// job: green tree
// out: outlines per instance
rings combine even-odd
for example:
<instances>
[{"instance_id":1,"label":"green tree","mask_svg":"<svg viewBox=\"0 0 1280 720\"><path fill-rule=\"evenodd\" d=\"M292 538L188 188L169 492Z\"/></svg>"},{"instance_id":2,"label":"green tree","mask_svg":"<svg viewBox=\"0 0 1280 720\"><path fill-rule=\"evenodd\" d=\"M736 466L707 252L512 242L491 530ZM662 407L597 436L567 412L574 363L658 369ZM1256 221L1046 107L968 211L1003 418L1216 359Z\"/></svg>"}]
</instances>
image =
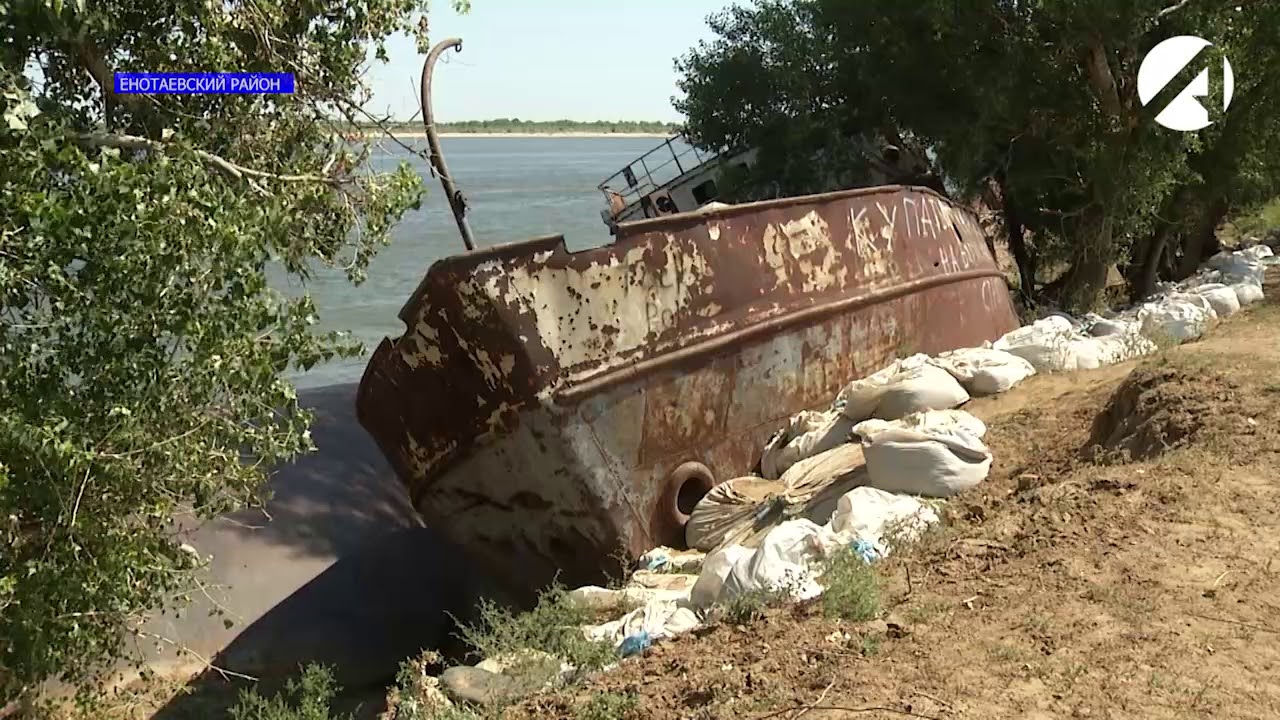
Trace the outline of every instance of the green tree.
<instances>
[{"instance_id":1,"label":"green tree","mask_svg":"<svg viewBox=\"0 0 1280 720\"><path fill-rule=\"evenodd\" d=\"M822 157L853 168L846 146L857 137L867 149L885 141L901 148L927 148L932 172L945 178L947 187L965 198L988 196L1002 212L1010 249L1018 262L1024 290L1082 310L1097 303L1111 265L1123 267L1137 297L1146 294L1159 272L1170 277L1190 272L1213 248L1213 228L1233 204L1274 195L1280 188L1271 159L1280 124L1261 109L1275 94L1280 81L1271 30L1280 17L1276 3L1235 4L1146 0L996 0L970 4L939 0L905 3L894 0L763 0L710 19L717 38L696 48L678 62L689 125L702 145L756 146L766 160L755 169L755 189L772 178L787 192L836 189L862 174L864 183L910 177L918 171L877 173L875 159L864 163L872 172L831 173L820 164ZM1200 134L1172 132L1153 123L1153 115L1185 82L1144 108L1136 96L1136 72L1143 55L1160 40L1179 34L1203 35L1249 74L1238 73L1237 98L1228 116ZM1160 257L1179 259L1161 268Z\"/></svg>"},{"instance_id":2,"label":"green tree","mask_svg":"<svg viewBox=\"0 0 1280 720\"><path fill-rule=\"evenodd\" d=\"M183 599L198 561L171 533L178 512L207 516L260 500L266 471L310 448L308 420L281 372L359 350L341 335L314 333L315 307L308 297L287 299L267 286L269 266L305 278L317 265L341 266L356 283L397 219L421 200L422 182L405 164L392 173L374 173L364 161L371 146L347 143L368 93L360 78L368 47L385 60L384 40L397 30L426 35L424 0L377 0L243 3L11 0L0 5L0 377L0 669L0 701L20 696L53 675L77 682L122 649L121 637L145 611ZM112 90L113 71L200 72L294 72L298 91L291 95L117 96Z\"/></svg>"}]
</instances>

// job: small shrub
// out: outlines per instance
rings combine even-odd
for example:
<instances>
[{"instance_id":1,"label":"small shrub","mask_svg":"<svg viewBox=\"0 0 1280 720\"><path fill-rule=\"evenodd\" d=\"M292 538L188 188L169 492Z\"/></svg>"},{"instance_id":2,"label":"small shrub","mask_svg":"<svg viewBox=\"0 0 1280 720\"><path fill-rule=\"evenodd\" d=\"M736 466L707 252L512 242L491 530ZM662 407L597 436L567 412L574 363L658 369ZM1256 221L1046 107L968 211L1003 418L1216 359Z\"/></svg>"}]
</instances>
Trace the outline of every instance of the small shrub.
<instances>
[{"instance_id":1,"label":"small shrub","mask_svg":"<svg viewBox=\"0 0 1280 720\"><path fill-rule=\"evenodd\" d=\"M824 615L852 621L864 621L876 617L880 610L877 578L871 566L851 549L841 549L832 554L826 561L822 579L826 588L822 600Z\"/></svg>"},{"instance_id":2,"label":"small shrub","mask_svg":"<svg viewBox=\"0 0 1280 720\"><path fill-rule=\"evenodd\" d=\"M864 657L872 657L878 654L880 650L881 642L880 637L872 635L867 635L862 637L861 642L861 652Z\"/></svg>"},{"instance_id":3,"label":"small shrub","mask_svg":"<svg viewBox=\"0 0 1280 720\"><path fill-rule=\"evenodd\" d=\"M269 699L261 697L256 690L248 690L241 693L238 703L231 708L229 716L232 720L350 720L350 715L338 716L331 713L330 704L340 689L336 684L328 668L313 663L304 667L300 678L289 680L283 692Z\"/></svg>"},{"instance_id":4,"label":"small shrub","mask_svg":"<svg viewBox=\"0 0 1280 720\"><path fill-rule=\"evenodd\" d=\"M735 625L748 625L762 618L767 608L781 603L787 599L787 593L779 590L756 590L748 592L741 593L722 604L722 611L721 616L725 621Z\"/></svg>"},{"instance_id":5,"label":"small shrub","mask_svg":"<svg viewBox=\"0 0 1280 720\"><path fill-rule=\"evenodd\" d=\"M541 594L534 609L526 613L515 614L487 600L482 600L479 608L480 620L476 625L462 625L460 629L461 638L474 649L477 655L487 658L516 654L526 650L540 651L564 660L580 670L600 669L617 659L611 644L591 641L581 632L581 627L594 621L593 612L575 603L563 586L555 584Z\"/></svg>"},{"instance_id":6,"label":"small shrub","mask_svg":"<svg viewBox=\"0 0 1280 720\"><path fill-rule=\"evenodd\" d=\"M593 696L587 703L578 707L575 712L575 720L622 720L630 715L638 706L638 701L635 695L631 693L622 693L608 692Z\"/></svg>"}]
</instances>

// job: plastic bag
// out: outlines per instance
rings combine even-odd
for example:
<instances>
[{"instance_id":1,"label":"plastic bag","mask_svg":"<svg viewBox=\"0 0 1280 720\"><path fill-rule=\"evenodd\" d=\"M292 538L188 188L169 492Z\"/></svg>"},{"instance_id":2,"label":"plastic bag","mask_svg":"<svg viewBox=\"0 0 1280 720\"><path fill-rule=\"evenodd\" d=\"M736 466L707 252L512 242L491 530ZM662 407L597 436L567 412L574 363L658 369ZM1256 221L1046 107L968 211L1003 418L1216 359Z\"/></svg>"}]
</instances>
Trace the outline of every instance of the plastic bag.
<instances>
[{"instance_id":1,"label":"plastic bag","mask_svg":"<svg viewBox=\"0 0 1280 720\"><path fill-rule=\"evenodd\" d=\"M947 432L936 431L927 433L904 429L888 429L863 440L863 448L867 463L868 485L887 491L947 498L975 486L988 476L992 461L991 453L979 438L957 429Z\"/></svg>"},{"instance_id":2,"label":"plastic bag","mask_svg":"<svg viewBox=\"0 0 1280 720\"><path fill-rule=\"evenodd\" d=\"M932 360L933 364L949 372L970 395L979 396L997 394L1008 390L1036 372L1034 366L1025 359L1009 352L992 348L966 348L943 353Z\"/></svg>"}]
</instances>

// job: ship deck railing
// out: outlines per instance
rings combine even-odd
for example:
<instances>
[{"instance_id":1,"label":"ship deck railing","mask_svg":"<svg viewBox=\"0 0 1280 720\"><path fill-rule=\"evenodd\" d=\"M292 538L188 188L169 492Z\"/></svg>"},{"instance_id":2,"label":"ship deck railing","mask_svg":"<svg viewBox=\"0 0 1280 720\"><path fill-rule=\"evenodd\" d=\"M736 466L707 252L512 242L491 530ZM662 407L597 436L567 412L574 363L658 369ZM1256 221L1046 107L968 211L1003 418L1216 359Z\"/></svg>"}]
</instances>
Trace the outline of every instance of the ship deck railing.
<instances>
[{"instance_id":1,"label":"ship deck railing","mask_svg":"<svg viewBox=\"0 0 1280 720\"><path fill-rule=\"evenodd\" d=\"M665 186L689 172L716 158L718 154L702 152L691 143L685 133L677 133L644 154L604 181L598 187L608 200L612 193L622 197L628 207L649 194Z\"/></svg>"}]
</instances>

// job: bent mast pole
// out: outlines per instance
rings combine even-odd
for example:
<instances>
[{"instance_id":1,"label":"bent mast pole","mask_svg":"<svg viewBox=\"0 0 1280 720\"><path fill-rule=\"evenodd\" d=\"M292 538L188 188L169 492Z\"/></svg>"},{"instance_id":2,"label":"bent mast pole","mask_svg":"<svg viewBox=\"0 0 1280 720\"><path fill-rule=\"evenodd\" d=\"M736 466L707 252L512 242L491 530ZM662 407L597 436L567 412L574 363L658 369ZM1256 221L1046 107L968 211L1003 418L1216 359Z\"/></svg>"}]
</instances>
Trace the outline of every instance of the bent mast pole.
<instances>
[{"instance_id":1,"label":"bent mast pole","mask_svg":"<svg viewBox=\"0 0 1280 720\"><path fill-rule=\"evenodd\" d=\"M433 69L436 61L445 50L453 47L457 52L461 51L462 42L461 38L450 38L437 43L430 51L423 66L420 89L422 113L430 151L430 163L439 176L467 251L475 250L474 238L466 216L468 205L465 197L453 182L443 155L436 130L430 94Z\"/></svg>"}]
</instances>

